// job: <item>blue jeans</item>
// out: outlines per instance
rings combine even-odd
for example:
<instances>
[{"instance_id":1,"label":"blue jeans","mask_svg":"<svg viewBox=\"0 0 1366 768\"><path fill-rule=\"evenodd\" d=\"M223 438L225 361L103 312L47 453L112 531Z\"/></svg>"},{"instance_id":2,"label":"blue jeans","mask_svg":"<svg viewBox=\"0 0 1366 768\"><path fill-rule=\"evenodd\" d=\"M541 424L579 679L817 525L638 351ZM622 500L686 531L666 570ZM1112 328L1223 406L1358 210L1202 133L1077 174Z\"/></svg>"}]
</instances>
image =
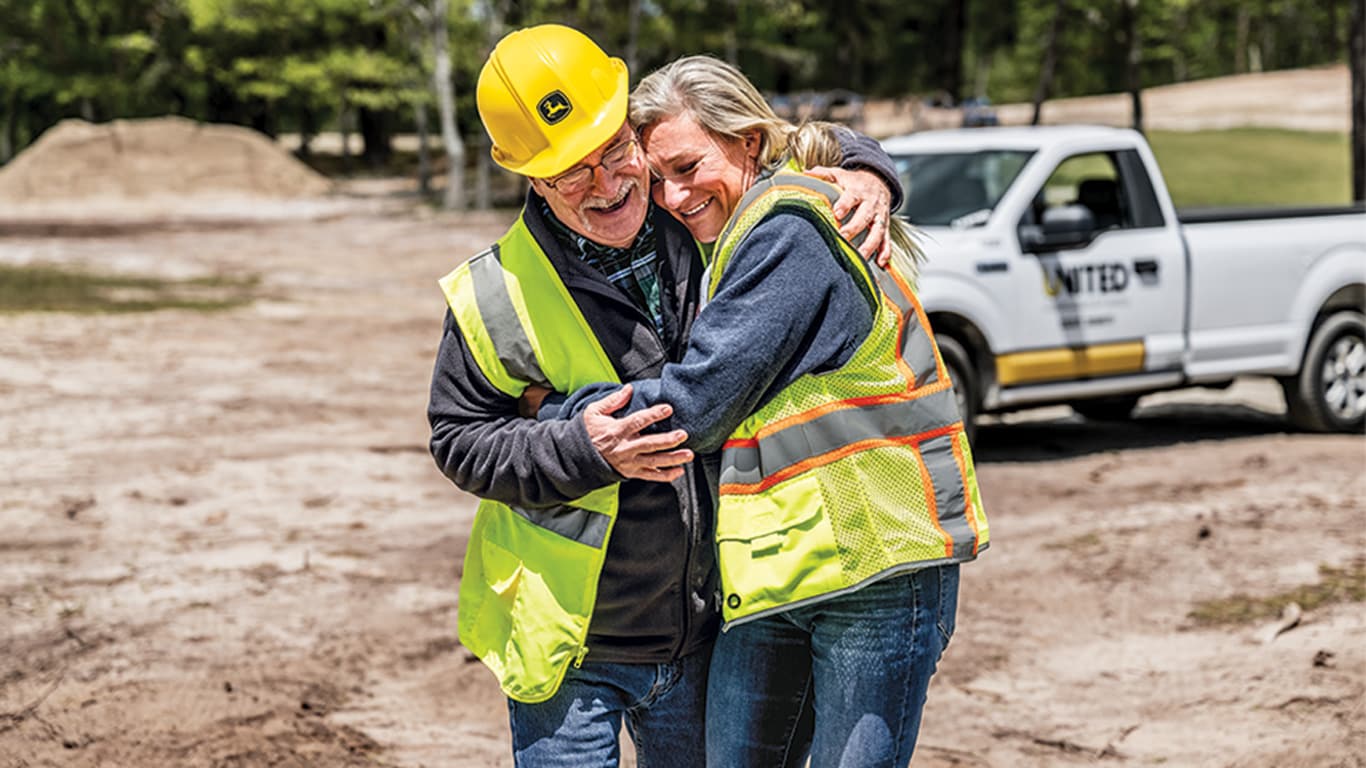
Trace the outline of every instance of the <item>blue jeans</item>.
<instances>
[{"instance_id":1,"label":"blue jeans","mask_svg":"<svg viewBox=\"0 0 1366 768\"><path fill-rule=\"evenodd\" d=\"M508 700L515 764L516 768L614 768L620 764L619 732L624 718L635 747L639 768L705 768L705 752L702 732L710 648L669 663L655 664L584 663L579 669L570 667L557 694L545 702L529 704Z\"/></svg>"},{"instance_id":2,"label":"blue jeans","mask_svg":"<svg viewBox=\"0 0 1366 768\"><path fill-rule=\"evenodd\" d=\"M713 650L707 705L707 753L710 766L770 768L802 766L809 752L812 768L847 766L852 768L907 767L916 743L929 682L954 630L960 569L958 565L932 567L876 582L849 594L737 625L722 633Z\"/></svg>"}]
</instances>

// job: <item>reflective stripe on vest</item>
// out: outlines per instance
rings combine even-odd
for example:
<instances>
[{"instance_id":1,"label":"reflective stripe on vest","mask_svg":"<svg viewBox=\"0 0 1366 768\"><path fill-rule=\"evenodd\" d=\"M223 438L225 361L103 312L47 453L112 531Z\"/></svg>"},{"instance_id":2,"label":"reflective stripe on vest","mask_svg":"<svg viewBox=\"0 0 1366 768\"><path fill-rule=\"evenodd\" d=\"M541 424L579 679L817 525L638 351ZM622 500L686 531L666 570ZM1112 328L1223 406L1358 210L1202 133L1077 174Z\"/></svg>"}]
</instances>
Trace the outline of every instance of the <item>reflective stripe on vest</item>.
<instances>
[{"instance_id":1,"label":"reflective stripe on vest","mask_svg":"<svg viewBox=\"0 0 1366 768\"><path fill-rule=\"evenodd\" d=\"M797 473L820 465L822 457L831 462L841 457L841 449L873 447L875 443L888 444L917 442L942 435L944 430L961 421L952 389L943 389L918 398L837 410L754 439L736 439L727 442L722 453L720 482L722 493L752 493L759 492Z\"/></svg>"},{"instance_id":2,"label":"reflective stripe on vest","mask_svg":"<svg viewBox=\"0 0 1366 768\"><path fill-rule=\"evenodd\" d=\"M925 318L908 286L890 272L874 265L871 269L884 295L894 303L904 317L902 329L901 356L915 374L914 387L919 388L938 381L938 370L934 352L934 342L930 332L923 326Z\"/></svg>"},{"instance_id":3,"label":"reflective stripe on vest","mask_svg":"<svg viewBox=\"0 0 1366 768\"><path fill-rule=\"evenodd\" d=\"M476 303L499 359L506 371L513 376L546 387L550 385L535 356L531 342L517 313L504 281L498 246L494 247L470 260L469 267Z\"/></svg>"},{"instance_id":4,"label":"reflective stripe on vest","mask_svg":"<svg viewBox=\"0 0 1366 768\"><path fill-rule=\"evenodd\" d=\"M457 623L461 643L490 667L506 696L524 703L542 702L555 694L570 664L585 657L585 643L596 601L598 582L617 511L619 485L611 484L564 504L539 509L482 499L471 529L460 586ZM531 382L566 393L596 382L618 382L615 370L553 267L520 218L498 244L454 270L439 281L470 355L489 382L513 399Z\"/></svg>"},{"instance_id":5,"label":"reflective stripe on vest","mask_svg":"<svg viewBox=\"0 0 1366 768\"><path fill-rule=\"evenodd\" d=\"M926 470L932 479L936 497L937 522L952 543L951 557L956 560L970 558L975 552L977 536L965 513L968 509L963 477L956 459L953 443L958 437L954 434L945 434L925 441L920 446L920 454ZM947 395L953 396L951 390L946 390Z\"/></svg>"},{"instance_id":6,"label":"reflective stripe on vest","mask_svg":"<svg viewBox=\"0 0 1366 768\"><path fill-rule=\"evenodd\" d=\"M606 539L613 519L609 516L590 510L568 505L557 505L546 508L527 508L514 505L509 505L512 510L533 524L577 542L595 548L601 548Z\"/></svg>"}]
</instances>

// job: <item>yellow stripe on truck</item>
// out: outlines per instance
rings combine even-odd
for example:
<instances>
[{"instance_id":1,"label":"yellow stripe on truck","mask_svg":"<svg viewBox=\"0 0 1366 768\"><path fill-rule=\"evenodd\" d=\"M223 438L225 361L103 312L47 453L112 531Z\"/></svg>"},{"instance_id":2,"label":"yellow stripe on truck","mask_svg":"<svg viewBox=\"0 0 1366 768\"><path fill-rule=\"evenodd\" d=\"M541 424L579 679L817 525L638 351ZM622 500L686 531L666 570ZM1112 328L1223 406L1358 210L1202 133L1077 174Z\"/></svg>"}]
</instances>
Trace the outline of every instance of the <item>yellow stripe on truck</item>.
<instances>
[{"instance_id":1,"label":"yellow stripe on truck","mask_svg":"<svg viewBox=\"0 0 1366 768\"><path fill-rule=\"evenodd\" d=\"M1142 340L1077 348L1066 347L1006 354L996 357L998 379L1000 386L1011 386L1023 384L1104 376L1140 372L1144 363L1144 345Z\"/></svg>"}]
</instances>

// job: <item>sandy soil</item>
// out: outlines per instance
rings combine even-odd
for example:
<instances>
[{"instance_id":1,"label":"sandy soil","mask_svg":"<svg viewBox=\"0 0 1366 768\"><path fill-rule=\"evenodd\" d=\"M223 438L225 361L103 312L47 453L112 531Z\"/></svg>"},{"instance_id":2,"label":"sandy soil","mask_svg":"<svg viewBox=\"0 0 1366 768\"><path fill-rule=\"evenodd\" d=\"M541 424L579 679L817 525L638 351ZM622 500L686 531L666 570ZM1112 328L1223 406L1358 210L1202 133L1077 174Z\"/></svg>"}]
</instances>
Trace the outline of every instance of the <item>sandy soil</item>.
<instances>
[{"instance_id":1,"label":"sandy soil","mask_svg":"<svg viewBox=\"0 0 1366 768\"><path fill-rule=\"evenodd\" d=\"M184 222L172 227L0 226L0 263L47 262L179 277L260 274L262 296L252 306L218 315L173 311L116 316L0 315L0 760L0 766L508 766L504 704L490 676L455 640L456 589L474 501L448 485L426 454L425 397L444 304L434 280L501 232L508 215L435 216L375 210L314 221ZM1285 434L1278 391L1264 382L1242 382L1225 393L1173 393L1147 399L1133 424L1097 426L1055 409L1016 415L982 427L976 453L994 530L992 549L967 569L958 632L932 688L916 766L1364 766L1366 750L1366 605L1344 602L1305 612L1300 624L1267 643L1265 623L1202 630L1186 617L1199 601L1239 594L1268 595L1317 580L1320 565L1341 567L1366 560L1366 442L1361 437Z\"/></svg>"},{"instance_id":2,"label":"sandy soil","mask_svg":"<svg viewBox=\"0 0 1366 768\"><path fill-rule=\"evenodd\" d=\"M1349 132L1351 125L1350 75L1345 64L1325 67L1238 75L1146 88L1142 95L1146 130L1196 131L1255 126L1308 131ZM864 128L871 136L885 137L917 130L960 127L963 114L958 110L929 108L907 102L876 101L864 107ZM1132 106L1128 93L1049 100L1043 107L1043 124L1085 123L1126 127L1132 126ZM1033 115L1032 104L1002 104L995 109L1002 125L1028 125Z\"/></svg>"}]
</instances>

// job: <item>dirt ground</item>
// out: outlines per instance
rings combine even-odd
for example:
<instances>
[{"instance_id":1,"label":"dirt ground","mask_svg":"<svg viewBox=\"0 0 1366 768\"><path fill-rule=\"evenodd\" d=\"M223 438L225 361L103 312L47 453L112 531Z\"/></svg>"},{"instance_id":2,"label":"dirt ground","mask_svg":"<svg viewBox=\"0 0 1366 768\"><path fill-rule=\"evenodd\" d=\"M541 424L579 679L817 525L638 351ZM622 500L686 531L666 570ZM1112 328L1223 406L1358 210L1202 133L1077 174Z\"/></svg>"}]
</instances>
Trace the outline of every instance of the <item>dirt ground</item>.
<instances>
[{"instance_id":1,"label":"dirt ground","mask_svg":"<svg viewBox=\"0 0 1366 768\"><path fill-rule=\"evenodd\" d=\"M444 304L434 280L502 232L509 214L447 216L371 207L322 219L127 227L0 225L0 264L43 262L175 277L261 275L260 298L248 307L218 314L174 311L122 315L0 314L0 742L0 766L509 766L505 707L490 674L455 641L456 590L474 501L449 485L427 456L424 405ZM994 534L992 548L966 569L957 633L934 682L915 766L1365 766L1366 750L1366 604L1347 602L1306 610L1298 625L1268 642L1267 622L1199 629L1187 615L1199 602L1238 595L1265 596L1320 581L1320 566L1348 567L1366 562L1366 439L1285 433L1279 391L1265 382L1247 381L1224 392L1185 392L1149 397L1132 424L1098 426L1061 408L1020 414L983 426L975 451Z\"/></svg>"},{"instance_id":2,"label":"dirt ground","mask_svg":"<svg viewBox=\"0 0 1366 768\"><path fill-rule=\"evenodd\" d=\"M1345 64L1324 67L1234 75L1147 88L1142 91L1145 130L1182 131L1212 130L1254 126L1293 130L1347 132L1351 129L1351 97L1349 72ZM929 108L912 102L874 101L865 106L863 127L870 135L885 137L917 130L960 127L963 113L955 109ZM1050 100L1043 105L1042 124L1082 123L1128 127L1132 125L1132 106L1129 94L1110 94ZM1032 103L1000 104L995 110L1002 125L1028 125L1033 115Z\"/></svg>"}]
</instances>

